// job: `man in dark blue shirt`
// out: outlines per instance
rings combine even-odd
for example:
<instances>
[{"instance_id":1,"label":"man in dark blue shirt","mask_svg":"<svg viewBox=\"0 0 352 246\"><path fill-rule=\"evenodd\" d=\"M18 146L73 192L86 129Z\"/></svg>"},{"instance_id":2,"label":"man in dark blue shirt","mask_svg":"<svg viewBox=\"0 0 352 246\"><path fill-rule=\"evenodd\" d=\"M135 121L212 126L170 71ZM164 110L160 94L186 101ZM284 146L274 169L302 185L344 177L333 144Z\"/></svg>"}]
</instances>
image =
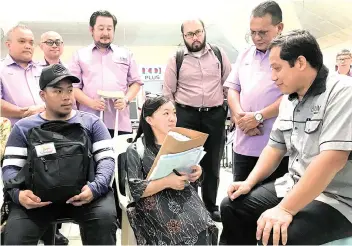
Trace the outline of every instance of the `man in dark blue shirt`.
<instances>
[{"instance_id":1,"label":"man in dark blue shirt","mask_svg":"<svg viewBox=\"0 0 352 246\"><path fill-rule=\"evenodd\" d=\"M20 245L29 244L36 245L39 239L53 220L63 212L79 223L82 233L82 243L90 245L116 245L117 217L113 193L109 187L111 181L113 177L115 164L113 148L110 134L102 121L96 116L90 113L80 112L72 109L74 100L72 83L80 82L78 78L70 74L66 68L60 64L55 64L43 69L40 79L40 95L46 106L46 111L23 119L14 125L7 143L2 171L4 181L14 178L26 163L28 142L26 137L29 130L48 121L57 120L64 120L70 123L79 123L83 121L84 127L88 129L93 146L92 151L96 165L95 179L83 187L80 194L73 197L67 201L67 205L60 205L49 202L44 202L30 190L23 190L13 189L9 192L12 201L5 231L4 237L6 245Z\"/></svg>"}]
</instances>

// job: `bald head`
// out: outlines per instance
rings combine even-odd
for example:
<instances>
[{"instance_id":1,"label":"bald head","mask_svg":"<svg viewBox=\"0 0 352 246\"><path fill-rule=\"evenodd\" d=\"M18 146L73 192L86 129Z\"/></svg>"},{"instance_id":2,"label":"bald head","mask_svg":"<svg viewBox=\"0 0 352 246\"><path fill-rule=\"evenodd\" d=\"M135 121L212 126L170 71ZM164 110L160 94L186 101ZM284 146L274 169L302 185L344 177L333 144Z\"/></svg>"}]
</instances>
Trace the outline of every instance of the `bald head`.
<instances>
[{"instance_id":1,"label":"bald head","mask_svg":"<svg viewBox=\"0 0 352 246\"><path fill-rule=\"evenodd\" d=\"M200 24L204 30L204 23L201 19L197 18L196 19L192 19L186 20L182 23L181 28L181 32L183 35L184 31L184 26L188 24Z\"/></svg>"},{"instance_id":2,"label":"bald head","mask_svg":"<svg viewBox=\"0 0 352 246\"><path fill-rule=\"evenodd\" d=\"M50 31L43 33L41 36L41 43L44 42L45 42L49 39L54 40L60 39L59 40L63 41L62 37L61 36L61 35L56 32L52 31Z\"/></svg>"},{"instance_id":3,"label":"bald head","mask_svg":"<svg viewBox=\"0 0 352 246\"><path fill-rule=\"evenodd\" d=\"M13 38L15 32L20 31L27 32L25 33L31 34L33 35L32 31L25 25L21 24L19 24L15 26L10 29L7 33L6 38L7 36L7 41L11 41Z\"/></svg>"},{"instance_id":4,"label":"bald head","mask_svg":"<svg viewBox=\"0 0 352 246\"><path fill-rule=\"evenodd\" d=\"M62 55L64 49L63 40L61 36L61 35L56 32L52 31L44 32L41 36L41 41L40 46L44 54L44 57L49 64L52 64L59 63L60 56Z\"/></svg>"}]
</instances>

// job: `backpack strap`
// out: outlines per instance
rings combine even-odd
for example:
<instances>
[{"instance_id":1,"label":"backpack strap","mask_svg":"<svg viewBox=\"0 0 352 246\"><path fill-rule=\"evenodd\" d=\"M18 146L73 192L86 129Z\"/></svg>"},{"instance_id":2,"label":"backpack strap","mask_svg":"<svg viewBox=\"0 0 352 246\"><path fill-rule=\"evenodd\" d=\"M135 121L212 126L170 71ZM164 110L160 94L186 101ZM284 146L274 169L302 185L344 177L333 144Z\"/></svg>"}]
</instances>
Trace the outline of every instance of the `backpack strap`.
<instances>
[{"instance_id":1,"label":"backpack strap","mask_svg":"<svg viewBox=\"0 0 352 246\"><path fill-rule=\"evenodd\" d=\"M176 62L176 73L177 83L179 79L179 77L180 69L182 65L184 57L184 51L183 49L179 49L176 53L176 58L175 56ZM213 51L215 55L219 61L221 66L221 77L223 77L223 64L222 55L220 49L215 45L208 44Z\"/></svg>"},{"instance_id":2,"label":"backpack strap","mask_svg":"<svg viewBox=\"0 0 352 246\"><path fill-rule=\"evenodd\" d=\"M209 45L213 51L215 55L219 61L221 66L221 77L223 77L223 64L222 55L220 50L218 46L214 45L209 44Z\"/></svg>"},{"instance_id":3,"label":"backpack strap","mask_svg":"<svg viewBox=\"0 0 352 246\"><path fill-rule=\"evenodd\" d=\"M181 67L183 62L184 56L184 52L183 48L177 51L175 59L176 59L176 74L177 82L178 84L179 76L180 69Z\"/></svg>"}]
</instances>

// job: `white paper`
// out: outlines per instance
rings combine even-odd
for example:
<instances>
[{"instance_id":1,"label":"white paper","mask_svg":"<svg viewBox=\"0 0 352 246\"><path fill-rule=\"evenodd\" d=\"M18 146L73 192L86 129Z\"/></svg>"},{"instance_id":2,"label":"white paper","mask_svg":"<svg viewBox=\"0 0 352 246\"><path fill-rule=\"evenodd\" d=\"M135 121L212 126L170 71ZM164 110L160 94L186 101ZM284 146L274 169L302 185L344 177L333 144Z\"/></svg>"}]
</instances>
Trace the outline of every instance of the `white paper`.
<instances>
[{"instance_id":1,"label":"white paper","mask_svg":"<svg viewBox=\"0 0 352 246\"><path fill-rule=\"evenodd\" d=\"M181 134L176 132L171 131L167 133L169 134L168 135L172 136L174 138L179 141L186 141L190 140L190 138Z\"/></svg>"},{"instance_id":2,"label":"white paper","mask_svg":"<svg viewBox=\"0 0 352 246\"><path fill-rule=\"evenodd\" d=\"M162 178L167 176L173 172L173 169L175 169L179 172L191 173L192 171L191 167L199 164L199 163L206 153L203 147L194 148L187 151L173 154L161 155L159 160L148 180L154 180Z\"/></svg>"}]
</instances>

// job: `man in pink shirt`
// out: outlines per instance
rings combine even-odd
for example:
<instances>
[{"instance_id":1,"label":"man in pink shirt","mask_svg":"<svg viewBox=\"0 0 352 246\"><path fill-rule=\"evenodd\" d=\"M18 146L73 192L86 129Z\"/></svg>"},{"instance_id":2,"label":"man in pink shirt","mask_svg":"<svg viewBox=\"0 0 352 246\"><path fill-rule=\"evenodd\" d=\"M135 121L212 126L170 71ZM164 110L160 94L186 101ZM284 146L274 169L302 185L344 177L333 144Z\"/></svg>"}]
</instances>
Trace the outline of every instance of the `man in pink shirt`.
<instances>
[{"instance_id":1,"label":"man in pink shirt","mask_svg":"<svg viewBox=\"0 0 352 246\"><path fill-rule=\"evenodd\" d=\"M119 112L119 123L118 134L124 134L132 132L129 109L128 105L137 95L142 84L140 77L138 73L138 68L131 52L124 48L112 44L115 29L117 22L116 17L107 11L95 11L90 18L90 30L94 43L77 51L74 55L72 61L69 65L69 69L71 73L79 78L81 82L75 85L74 92L78 109L83 111L92 113L99 116L100 111L104 111L104 122L113 138L114 132L116 114L117 109ZM98 90L111 91L123 91L125 94L125 98L116 100L110 100L102 101L97 93ZM119 207L118 198L115 194L115 199L118 218L121 219L121 210Z\"/></svg>"},{"instance_id":2,"label":"man in pink shirt","mask_svg":"<svg viewBox=\"0 0 352 246\"><path fill-rule=\"evenodd\" d=\"M163 89L163 94L176 103L177 121L178 126L200 131L210 134L204 146L206 154L200 164L203 168L202 197L206 207L210 213L213 220L217 221L221 220L216 201L219 179L219 175L220 163L224 148L224 140L225 122L227 114L227 108L224 104L224 97L223 84L231 70L231 65L225 53L220 49L218 50L221 55L221 61L217 56L215 47L206 43L206 32L203 21L198 19L186 21L181 25L181 30L185 45L182 65L177 76L176 56L173 56L168 62L165 73Z\"/></svg>"},{"instance_id":3,"label":"man in pink shirt","mask_svg":"<svg viewBox=\"0 0 352 246\"><path fill-rule=\"evenodd\" d=\"M20 119L26 117L42 112L45 108L44 103L39 95L39 79L41 72L41 67L32 61L32 59L34 48L34 36L31 30L27 27L23 25L18 25L9 30L6 43L9 53L0 63L0 84L1 106L1 116L10 119L12 125Z\"/></svg>"},{"instance_id":4,"label":"man in pink shirt","mask_svg":"<svg viewBox=\"0 0 352 246\"><path fill-rule=\"evenodd\" d=\"M245 180L256 164L261 153L268 141L273 124L278 114L282 94L271 77L271 69L269 61L269 52L267 49L271 41L282 32L283 28L281 7L274 1L267 1L261 3L253 9L250 21L250 33L254 45L247 49L238 56L233 72L230 75L224 85L229 88L228 93L228 100L233 122L236 126L235 138L233 147L234 155L233 177L234 181L241 181ZM280 165L277 169L266 181L270 181L282 176L288 171L288 157L284 157Z\"/></svg>"},{"instance_id":5,"label":"man in pink shirt","mask_svg":"<svg viewBox=\"0 0 352 246\"><path fill-rule=\"evenodd\" d=\"M138 73L138 68L131 52L124 48L112 44L115 29L117 21L115 16L107 11L95 11L90 18L90 30L94 43L77 51L74 55L72 61L69 65L70 71L81 80L74 90L79 110L90 112L99 116L99 111L104 111L104 122L112 135L112 137L115 124L116 110L119 110L119 134L132 132L129 109L128 105L137 95L142 84L140 77ZM115 101L111 100L102 101L97 93L98 90L111 91L123 91L126 97Z\"/></svg>"},{"instance_id":6,"label":"man in pink shirt","mask_svg":"<svg viewBox=\"0 0 352 246\"><path fill-rule=\"evenodd\" d=\"M62 64L60 57L63 53L64 49L64 44L63 39L59 33L53 31L49 31L44 33L41 35L41 40L40 47L44 54L44 59L38 64L42 66L47 66L53 64Z\"/></svg>"},{"instance_id":7,"label":"man in pink shirt","mask_svg":"<svg viewBox=\"0 0 352 246\"><path fill-rule=\"evenodd\" d=\"M346 75L348 76L352 76L352 55L351 51L347 49L343 49L337 54L336 59L336 71L340 74Z\"/></svg>"}]
</instances>

